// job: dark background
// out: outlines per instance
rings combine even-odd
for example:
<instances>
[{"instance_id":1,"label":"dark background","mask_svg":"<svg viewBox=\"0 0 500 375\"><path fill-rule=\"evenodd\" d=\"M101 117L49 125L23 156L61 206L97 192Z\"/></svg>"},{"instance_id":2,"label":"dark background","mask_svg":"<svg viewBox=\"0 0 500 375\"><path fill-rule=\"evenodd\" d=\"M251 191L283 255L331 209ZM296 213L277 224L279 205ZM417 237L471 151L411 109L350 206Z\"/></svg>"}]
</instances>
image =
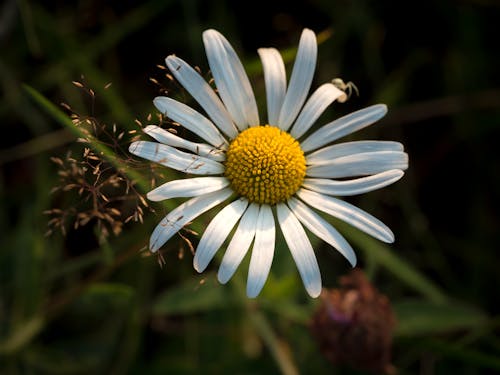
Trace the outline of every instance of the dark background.
<instances>
[{"instance_id":1,"label":"dark background","mask_svg":"<svg viewBox=\"0 0 500 375\"><path fill-rule=\"evenodd\" d=\"M154 373L285 373L287 364L300 373L359 373L349 368L334 366L323 358L307 327L318 302L307 299L289 255L275 260L270 280L258 300L249 302L228 286L218 286L212 272L199 276L192 270L189 250L178 260L179 239L165 251L167 265L161 269L154 258L139 255L156 223L166 209L156 204L155 213L145 212L145 223L127 223L119 236L110 236L103 248L93 225L47 237L47 209L72 206L71 198L49 193L59 182L58 169L49 157L82 153L72 134L29 94L24 85L34 88L59 108L61 102L69 103L76 111L94 116L100 122L128 130L136 128L135 118L145 123L159 89L151 77L175 92L176 88L157 66L172 52L208 72L200 33L213 27L228 37L248 69L255 93L263 95L264 89L256 48L273 46L292 55L286 61L289 74L302 28L332 34L319 45L317 70L313 88L336 77L355 83L361 93L344 104L335 103L326 115L331 119L374 103L387 103L390 112L378 124L355 135L353 139L382 139L402 141L410 157L410 167L402 181L380 191L348 199L386 222L396 234L396 244L381 249L392 255L388 261L372 242L356 241L357 232L349 232L362 269L393 304L400 324L395 333L393 364L403 374L482 374L500 371L498 264L499 221L497 196L500 189L498 142L500 135L500 51L499 46L500 2L492 0L430 1L260 1L32 1L3 1L0 10L0 115L3 131L0 155L0 190L2 197L0 259L0 372L5 374ZM349 272L347 263L319 241L316 246L325 287L336 288L339 276ZM81 81L96 92L94 102L71 81ZM244 265L239 273L246 278Z\"/></svg>"}]
</instances>

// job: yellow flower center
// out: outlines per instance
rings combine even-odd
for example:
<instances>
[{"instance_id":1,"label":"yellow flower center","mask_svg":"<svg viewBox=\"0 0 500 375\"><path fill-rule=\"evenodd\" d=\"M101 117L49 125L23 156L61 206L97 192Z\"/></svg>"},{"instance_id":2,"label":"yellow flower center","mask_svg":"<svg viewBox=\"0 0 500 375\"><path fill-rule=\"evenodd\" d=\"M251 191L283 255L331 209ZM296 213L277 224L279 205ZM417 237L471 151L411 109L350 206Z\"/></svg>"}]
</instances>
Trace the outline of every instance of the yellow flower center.
<instances>
[{"instance_id":1,"label":"yellow flower center","mask_svg":"<svg viewBox=\"0 0 500 375\"><path fill-rule=\"evenodd\" d=\"M245 197L251 202L262 204L275 204L284 201L290 197L298 190L302 183L306 172L306 160L298 142L289 134L276 127L267 125L247 128L232 141L227 151L225 176L230 180L233 190L238 194Z\"/></svg>"}]
</instances>

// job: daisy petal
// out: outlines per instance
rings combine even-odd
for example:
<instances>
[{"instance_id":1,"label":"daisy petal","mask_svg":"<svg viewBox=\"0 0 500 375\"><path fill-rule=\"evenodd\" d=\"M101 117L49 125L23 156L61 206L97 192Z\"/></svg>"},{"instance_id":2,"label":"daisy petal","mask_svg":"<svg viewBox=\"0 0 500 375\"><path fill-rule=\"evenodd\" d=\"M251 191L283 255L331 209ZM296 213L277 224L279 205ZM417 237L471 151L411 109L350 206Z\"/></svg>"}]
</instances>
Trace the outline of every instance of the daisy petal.
<instances>
[{"instance_id":1,"label":"daisy petal","mask_svg":"<svg viewBox=\"0 0 500 375\"><path fill-rule=\"evenodd\" d=\"M203 39L208 60L218 91L226 107L240 130L244 130L249 125L253 126L260 125L257 107L254 95L247 75L240 60L232 47L223 35L215 30L206 30L203 34Z\"/></svg>"},{"instance_id":2,"label":"daisy petal","mask_svg":"<svg viewBox=\"0 0 500 375\"><path fill-rule=\"evenodd\" d=\"M217 125L219 129L231 139L234 139L238 134L237 130L233 123L229 114L220 99L214 91L201 75L184 61L176 56L171 55L166 58L166 64L175 77L190 94L203 108L213 122Z\"/></svg>"},{"instance_id":3,"label":"daisy petal","mask_svg":"<svg viewBox=\"0 0 500 375\"><path fill-rule=\"evenodd\" d=\"M340 143L319 149L306 156L306 161L308 165L315 164L321 164L325 162L328 162L333 159L341 157L365 152L386 151L403 151L404 147L401 143L392 141L355 141L351 142Z\"/></svg>"},{"instance_id":4,"label":"daisy petal","mask_svg":"<svg viewBox=\"0 0 500 375\"><path fill-rule=\"evenodd\" d=\"M193 261L193 267L200 273L204 271L233 228L244 212L248 205L248 201L244 199L239 199L224 207L214 218L209 224L204 232L202 237L198 245Z\"/></svg>"},{"instance_id":5,"label":"daisy petal","mask_svg":"<svg viewBox=\"0 0 500 375\"><path fill-rule=\"evenodd\" d=\"M170 212L157 226L154 230L151 236L149 245L151 252L155 252L176 233L188 223L203 213L222 202L231 196L232 192L231 188L227 188L222 190L197 197L185 202Z\"/></svg>"},{"instance_id":6,"label":"daisy petal","mask_svg":"<svg viewBox=\"0 0 500 375\"><path fill-rule=\"evenodd\" d=\"M198 196L220 190L229 185L230 181L223 177L200 177L196 178L193 178L171 181L161 185L148 193L147 198L152 201L160 201L172 198L187 197L191 197Z\"/></svg>"},{"instance_id":7,"label":"daisy petal","mask_svg":"<svg viewBox=\"0 0 500 375\"><path fill-rule=\"evenodd\" d=\"M180 151L170 146L155 142L142 141L138 141L132 143L129 147L129 152L140 157L156 162L168 167L187 173L198 174L220 174L224 172L224 166L219 162L200 156Z\"/></svg>"},{"instance_id":8,"label":"daisy petal","mask_svg":"<svg viewBox=\"0 0 500 375\"><path fill-rule=\"evenodd\" d=\"M286 92L286 74L284 62L279 52L273 48L261 48L257 50L262 63L265 82L268 116L268 124L274 125L278 123L280 112Z\"/></svg>"},{"instance_id":9,"label":"daisy petal","mask_svg":"<svg viewBox=\"0 0 500 375\"><path fill-rule=\"evenodd\" d=\"M235 88L242 98L240 99L246 120L249 126L256 126L260 124L258 109L253 91L248 77L243 65L234 49L225 37L221 34L214 30L219 36L221 42L225 49L231 67L236 78L236 86Z\"/></svg>"},{"instance_id":10,"label":"daisy petal","mask_svg":"<svg viewBox=\"0 0 500 375\"><path fill-rule=\"evenodd\" d=\"M316 37L313 31L305 28L301 36L297 53L287 92L281 110L277 126L281 129L287 131L299 112L308 94L312 81L316 65L317 53L317 46Z\"/></svg>"},{"instance_id":11,"label":"daisy petal","mask_svg":"<svg viewBox=\"0 0 500 375\"><path fill-rule=\"evenodd\" d=\"M255 235L257 218L259 213L259 205L252 202L244 214L223 257L218 273L218 281L224 284L231 278L247 252Z\"/></svg>"},{"instance_id":12,"label":"daisy petal","mask_svg":"<svg viewBox=\"0 0 500 375\"><path fill-rule=\"evenodd\" d=\"M247 297L254 298L259 294L263 287L270 271L274 253L275 239L275 224L271 207L267 205L262 205L260 208L259 215L257 219L257 223L255 239L252 252L249 268L247 286Z\"/></svg>"},{"instance_id":13,"label":"daisy petal","mask_svg":"<svg viewBox=\"0 0 500 375\"><path fill-rule=\"evenodd\" d=\"M356 265L356 255L350 245L338 231L330 224L320 216L310 209L298 199L292 197L288 201L288 205L294 214L304 226L308 228L311 232L335 248L350 262L353 267Z\"/></svg>"},{"instance_id":14,"label":"daisy petal","mask_svg":"<svg viewBox=\"0 0 500 375\"><path fill-rule=\"evenodd\" d=\"M221 148L228 143L212 122L198 112L186 105L168 97L156 97L153 102L157 109L164 115L176 122L180 123L182 126L196 134L217 148Z\"/></svg>"},{"instance_id":15,"label":"daisy petal","mask_svg":"<svg viewBox=\"0 0 500 375\"><path fill-rule=\"evenodd\" d=\"M338 218L374 237L384 242L389 243L394 242L394 236L391 230L379 220L366 212L348 203L341 200L304 189L300 189L296 194L306 203L315 208L321 211Z\"/></svg>"},{"instance_id":16,"label":"daisy petal","mask_svg":"<svg viewBox=\"0 0 500 375\"><path fill-rule=\"evenodd\" d=\"M148 125L142 130L147 134L162 143L177 148L182 148L202 156L218 161L225 161L225 153L221 150L207 144L191 142L155 125Z\"/></svg>"},{"instance_id":17,"label":"daisy petal","mask_svg":"<svg viewBox=\"0 0 500 375\"><path fill-rule=\"evenodd\" d=\"M311 96L306 103L303 109L292 128L290 134L296 139L300 138L304 134L305 134L318 118L331 103L338 98L346 94L330 83L326 83L319 87Z\"/></svg>"},{"instance_id":18,"label":"daisy petal","mask_svg":"<svg viewBox=\"0 0 500 375\"><path fill-rule=\"evenodd\" d=\"M331 160L327 163L308 166L305 174L309 177L332 178L338 178L358 176L369 175L378 173L393 169L397 169L406 170L408 166L408 154L398 151L378 151L376 152L368 152L345 156Z\"/></svg>"},{"instance_id":19,"label":"daisy petal","mask_svg":"<svg viewBox=\"0 0 500 375\"><path fill-rule=\"evenodd\" d=\"M379 189L389 185L399 180L404 174L403 170L393 169L370 176L349 180L345 180L339 181L327 179L316 179L308 178L304 179L302 186L307 189L320 193L337 196L350 196L365 193Z\"/></svg>"},{"instance_id":20,"label":"daisy petal","mask_svg":"<svg viewBox=\"0 0 500 375\"><path fill-rule=\"evenodd\" d=\"M377 104L357 111L349 114L338 119L323 126L301 143L301 147L304 152L314 150L344 136L368 126L379 120L381 118L387 113L387 107L383 104Z\"/></svg>"},{"instance_id":21,"label":"daisy petal","mask_svg":"<svg viewBox=\"0 0 500 375\"><path fill-rule=\"evenodd\" d=\"M309 295L314 298L319 296L322 287L320 271L312 246L301 224L295 216L285 204L281 203L276 206L278 219L283 235L298 269L305 287Z\"/></svg>"}]
</instances>

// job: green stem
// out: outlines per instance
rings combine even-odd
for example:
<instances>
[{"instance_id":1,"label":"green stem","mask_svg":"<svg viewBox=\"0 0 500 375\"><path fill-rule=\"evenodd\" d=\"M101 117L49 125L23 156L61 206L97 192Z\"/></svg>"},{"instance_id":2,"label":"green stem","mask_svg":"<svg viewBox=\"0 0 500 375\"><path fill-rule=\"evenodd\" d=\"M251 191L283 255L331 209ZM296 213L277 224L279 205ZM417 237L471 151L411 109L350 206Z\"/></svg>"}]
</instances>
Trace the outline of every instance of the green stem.
<instances>
[{"instance_id":1,"label":"green stem","mask_svg":"<svg viewBox=\"0 0 500 375\"><path fill-rule=\"evenodd\" d=\"M247 298L245 291L245 284L240 275L236 274L233 278L232 283L238 298L245 309L248 317L253 326L270 352L280 369L282 374L287 375L298 375L299 373L297 367L292 359L285 343L278 338L266 316L258 309L253 301Z\"/></svg>"}]
</instances>

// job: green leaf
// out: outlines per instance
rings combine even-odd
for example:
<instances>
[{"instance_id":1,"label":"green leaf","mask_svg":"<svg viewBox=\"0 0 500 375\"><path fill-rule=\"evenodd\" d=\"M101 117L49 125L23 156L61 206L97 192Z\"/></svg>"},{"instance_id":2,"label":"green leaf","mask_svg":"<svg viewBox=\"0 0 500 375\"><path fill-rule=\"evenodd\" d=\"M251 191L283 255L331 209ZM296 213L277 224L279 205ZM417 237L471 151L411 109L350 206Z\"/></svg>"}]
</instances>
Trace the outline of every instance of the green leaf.
<instances>
[{"instance_id":1,"label":"green leaf","mask_svg":"<svg viewBox=\"0 0 500 375\"><path fill-rule=\"evenodd\" d=\"M226 307L232 300L229 293L225 287L215 282L207 282L202 284L198 278L194 278L182 284L168 290L159 296L153 304L152 310L153 314L189 314L213 310ZM207 275L204 279L213 280L214 275Z\"/></svg>"},{"instance_id":2,"label":"green leaf","mask_svg":"<svg viewBox=\"0 0 500 375\"><path fill-rule=\"evenodd\" d=\"M397 316L397 322L396 335L401 336L413 336L444 333L461 330L467 330L480 327L486 324L488 319L485 313L476 308L458 303L450 303L445 305L432 303L422 300L408 300L394 304L393 307Z\"/></svg>"}]
</instances>

